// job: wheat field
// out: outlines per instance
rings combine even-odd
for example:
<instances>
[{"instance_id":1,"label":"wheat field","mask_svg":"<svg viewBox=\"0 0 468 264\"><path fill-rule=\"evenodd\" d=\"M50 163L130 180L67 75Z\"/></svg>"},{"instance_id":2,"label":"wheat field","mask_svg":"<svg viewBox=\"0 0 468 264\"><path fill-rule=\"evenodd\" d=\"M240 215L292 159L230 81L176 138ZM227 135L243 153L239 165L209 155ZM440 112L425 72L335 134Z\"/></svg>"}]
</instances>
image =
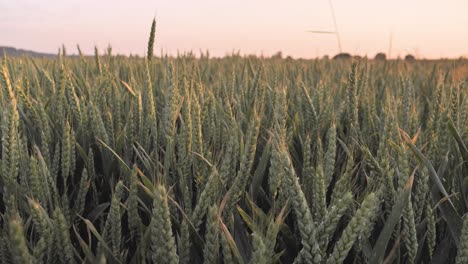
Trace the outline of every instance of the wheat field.
<instances>
[{"instance_id":1,"label":"wheat field","mask_svg":"<svg viewBox=\"0 0 468 264\"><path fill-rule=\"evenodd\" d=\"M468 263L468 113L467 74L462 71L468 64L466 60L438 61L306 60L299 60L233 55L212 59L207 53L198 58L189 53L176 56L153 56L154 23L146 58L114 56L111 49L102 54L96 47L95 56L67 56L63 48L55 58L3 57L0 70L1 175L0 182L0 263L357 263Z\"/></svg>"}]
</instances>

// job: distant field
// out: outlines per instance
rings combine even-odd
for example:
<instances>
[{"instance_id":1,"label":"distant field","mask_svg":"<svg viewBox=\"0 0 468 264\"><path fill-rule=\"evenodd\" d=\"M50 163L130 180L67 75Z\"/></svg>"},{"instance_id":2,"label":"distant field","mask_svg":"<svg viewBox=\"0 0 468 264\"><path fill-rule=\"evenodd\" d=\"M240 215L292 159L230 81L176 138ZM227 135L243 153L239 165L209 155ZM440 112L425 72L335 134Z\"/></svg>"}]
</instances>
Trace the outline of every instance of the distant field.
<instances>
[{"instance_id":1,"label":"distant field","mask_svg":"<svg viewBox=\"0 0 468 264\"><path fill-rule=\"evenodd\" d=\"M442 263L468 263L468 114L468 60L429 61L313 60L294 60L233 56L217 59L193 56L136 58L116 57L109 52L105 55L41 58L6 56L1 64L0 85L1 162L0 195L0 263L336 263Z\"/></svg>"}]
</instances>

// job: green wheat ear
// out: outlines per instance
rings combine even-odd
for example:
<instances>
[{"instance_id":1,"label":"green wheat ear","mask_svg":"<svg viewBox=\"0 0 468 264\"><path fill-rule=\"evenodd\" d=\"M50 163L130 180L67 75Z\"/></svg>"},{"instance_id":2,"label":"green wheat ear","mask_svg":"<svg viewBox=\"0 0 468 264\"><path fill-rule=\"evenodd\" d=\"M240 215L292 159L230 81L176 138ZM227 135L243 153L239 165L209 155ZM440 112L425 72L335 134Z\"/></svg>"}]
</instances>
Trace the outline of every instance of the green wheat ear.
<instances>
[{"instance_id":1,"label":"green wheat ear","mask_svg":"<svg viewBox=\"0 0 468 264\"><path fill-rule=\"evenodd\" d=\"M122 196L123 190L123 182L119 181L116 186L114 193L112 197L111 206L106 223L104 236L109 240L107 244L111 245L112 250L115 256L117 256L120 254L121 240L121 216L120 201Z\"/></svg>"},{"instance_id":2,"label":"green wheat ear","mask_svg":"<svg viewBox=\"0 0 468 264\"><path fill-rule=\"evenodd\" d=\"M256 233L252 234L253 240L253 247L254 251L252 257L250 261L251 264L267 264L268 262L268 257L266 254L266 249L265 244L263 241L262 237Z\"/></svg>"},{"instance_id":3,"label":"green wheat ear","mask_svg":"<svg viewBox=\"0 0 468 264\"><path fill-rule=\"evenodd\" d=\"M179 262L179 259L176 250L175 240L172 231L172 225L170 219L170 213L168 205L167 194L165 187L161 185L158 185L155 190L153 204L152 217L150 226L151 230L151 258L154 263L162 263L175 264Z\"/></svg>"},{"instance_id":4,"label":"green wheat ear","mask_svg":"<svg viewBox=\"0 0 468 264\"><path fill-rule=\"evenodd\" d=\"M75 212L80 215L83 211L85 207L86 197L91 183L90 182L88 172L86 168L86 166L82 171L78 193L75 204Z\"/></svg>"},{"instance_id":5,"label":"green wheat ear","mask_svg":"<svg viewBox=\"0 0 468 264\"><path fill-rule=\"evenodd\" d=\"M14 264L33 264L33 259L29 252L23 229L22 219L17 215L13 215L10 219L8 225L8 233L10 253L12 257Z\"/></svg>"},{"instance_id":6,"label":"green wheat ear","mask_svg":"<svg viewBox=\"0 0 468 264\"><path fill-rule=\"evenodd\" d=\"M209 208L208 212L207 221L207 225L205 238L204 259L204 263L208 264L213 263L218 263L219 245L220 247L219 240L219 233L218 208L215 204Z\"/></svg>"},{"instance_id":7,"label":"green wheat ear","mask_svg":"<svg viewBox=\"0 0 468 264\"><path fill-rule=\"evenodd\" d=\"M427 199L425 209L426 209L425 214L425 215L427 219L427 243L429 256L432 258L436 244L436 221L435 212L433 212L432 207L430 200L431 199Z\"/></svg>"},{"instance_id":8,"label":"green wheat ear","mask_svg":"<svg viewBox=\"0 0 468 264\"><path fill-rule=\"evenodd\" d=\"M137 167L138 166L134 165L130 180L130 185L129 196L127 201L128 209L128 224L132 237L137 238L139 237L140 233L141 220L138 211L138 192Z\"/></svg>"},{"instance_id":9,"label":"green wheat ear","mask_svg":"<svg viewBox=\"0 0 468 264\"><path fill-rule=\"evenodd\" d=\"M303 248L300 252L295 262L301 260L310 263L322 263L322 253L316 239L316 227L313 219L312 214L304 194L300 186L297 175L295 173L291 159L284 145L276 146L275 147L280 154L281 167L286 176L282 187L286 190L288 198L291 200L292 207L294 210L299 231L302 241Z\"/></svg>"},{"instance_id":10,"label":"green wheat ear","mask_svg":"<svg viewBox=\"0 0 468 264\"><path fill-rule=\"evenodd\" d=\"M351 192L346 192L342 197L342 198L337 201L335 205L330 206L328 211L323 220L317 228L317 239L319 243L320 248L326 248L333 234L336 230L336 228L340 220L343 216L351 207L353 201L353 197Z\"/></svg>"},{"instance_id":11,"label":"green wheat ear","mask_svg":"<svg viewBox=\"0 0 468 264\"><path fill-rule=\"evenodd\" d=\"M357 238L365 233L368 233L366 229L370 229L373 227L372 223L375 216L377 212L380 202L378 198L375 193L371 193L363 201L361 206L346 227L343 233L338 241L335 246L332 254L327 260L326 264L339 264L343 262L354 244Z\"/></svg>"},{"instance_id":12,"label":"green wheat ear","mask_svg":"<svg viewBox=\"0 0 468 264\"><path fill-rule=\"evenodd\" d=\"M54 214L55 234L55 245L58 250L55 252L57 259L64 263L75 263L74 257L73 246L71 242L69 228L68 224L64 215L61 209L57 208L53 213Z\"/></svg>"},{"instance_id":13,"label":"green wheat ear","mask_svg":"<svg viewBox=\"0 0 468 264\"><path fill-rule=\"evenodd\" d=\"M154 44L155 40L156 26L156 19L154 18L152 22L151 30L149 39L148 43L147 58L149 62L151 60L153 56Z\"/></svg>"},{"instance_id":14,"label":"green wheat ear","mask_svg":"<svg viewBox=\"0 0 468 264\"><path fill-rule=\"evenodd\" d=\"M18 133L19 119L19 114L17 110L17 102L13 97L13 100L9 103L7 111L4 112L2 128L2 136L1 140L2 146L2 159L1 166L2 172L1 178L5 187L3 197L4 204L7 212L14 212L16 205L16 195L15 191L17 187L16 183L18 178L20 153Z\"/></svg>"},{"instance_id":15,"label":"green wheat ear","mask_svg":"<svg viewBox=\"0 0 468 264\"><path fill-rule=\"evenodd\" d=\"M179 239L178 248L180 263L183 264L189 264L190 262L190 255L191 243L190 236L189 221L185 217L182 221L180 229L180 234Z\"/></svg>"},{"instance_id":16,"label":"green wheat ear","mask_svg":"<svg viewBox=\"0 0 468 264\"><path fill-rule=\"evenodd\" d=\"M96 46L94 49L94 55L96 66L97 69L99 74L101 75L102 73L102 65L101 63L99 54L98 49Z\"/></svg>"}]
</instances>

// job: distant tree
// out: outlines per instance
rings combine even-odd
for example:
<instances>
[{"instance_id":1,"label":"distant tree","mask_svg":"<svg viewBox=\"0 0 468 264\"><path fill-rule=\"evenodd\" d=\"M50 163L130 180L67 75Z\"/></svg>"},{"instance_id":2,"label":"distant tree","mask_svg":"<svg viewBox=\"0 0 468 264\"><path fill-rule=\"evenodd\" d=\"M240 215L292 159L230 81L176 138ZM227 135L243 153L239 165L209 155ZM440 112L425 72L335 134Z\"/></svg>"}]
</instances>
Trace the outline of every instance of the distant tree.
<instances>
[{"instance_id":1,"label":"distant tree","mask_svg":"<svg viewBox=\"0 0 468 264\"><path fill-rule=\"evenodd\" d=\"M336 55L332 58L335 60L340 59L347 60L345 59L350 59L353 57L348 53L340 53Z\"/></svg>"},{"instance_id":2,"label":"distant tree","mask_svg":"<svg viewBox=\"0 0 468 264\"><path fill-rule=\"evenodd\" d=\"M276 52L275 54L273 54L271 58L274 59L282 59L283 56L281 51Z\"/></svg>"},{"instance_id":3,"label":"distant tree","mask_svg":"<svg viewBox=\"0 0 468 264\"><path fill-rule=\"evenodd\" d=\"M385 61L386 59L386 54L384 53L377 53L374 58L374 60Z\"/></svg>"},{"instance_id":4,"label":"distant tree","mask_svg":"<svg viewBox=\"0 0 468 264\"><path fill-rule=\"evenodd\" d=\"M409 54L405 56L405 61L415 61L416 59L413 55Z\"/></svg>"},{"instance_id":5,"label":"distant tree","mask_svg":"<svg viewBox=\"0 0 468 264\"><path fill-rule=\"evenodd\" d=\"M329 56L328 55L324 55L322 59L325 60L329 60Z\"/></svg>"}]
</instances>

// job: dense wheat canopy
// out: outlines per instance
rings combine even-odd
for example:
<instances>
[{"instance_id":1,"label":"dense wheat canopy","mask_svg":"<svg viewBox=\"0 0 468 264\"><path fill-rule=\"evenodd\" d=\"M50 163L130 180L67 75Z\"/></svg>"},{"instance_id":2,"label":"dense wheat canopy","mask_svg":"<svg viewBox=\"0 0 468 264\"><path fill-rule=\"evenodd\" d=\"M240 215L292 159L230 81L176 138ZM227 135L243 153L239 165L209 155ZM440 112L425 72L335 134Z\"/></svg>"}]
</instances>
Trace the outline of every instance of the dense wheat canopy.
<instances>
[{"instance_id":1,"label":"dense wheat canopy","mask_svg":"<svg viewBox=\"0 0 468 264\"><path fill-rule=\"evenodd\" d=\"M2 263L294 263L429 263L467 263L468 255L468 180L468 105L466 61L446 61L298 60L274 58L242 57L234 54L221 59L211 58L206 54L199 58L186 54L175 57L156 57L142 58L113 56L109 48L105 54L96 49L95 57L68 57L61 53L55 58L4 57L0 69L1 176L0 181L0 259Z\"/></svg>"}]
</instances>

